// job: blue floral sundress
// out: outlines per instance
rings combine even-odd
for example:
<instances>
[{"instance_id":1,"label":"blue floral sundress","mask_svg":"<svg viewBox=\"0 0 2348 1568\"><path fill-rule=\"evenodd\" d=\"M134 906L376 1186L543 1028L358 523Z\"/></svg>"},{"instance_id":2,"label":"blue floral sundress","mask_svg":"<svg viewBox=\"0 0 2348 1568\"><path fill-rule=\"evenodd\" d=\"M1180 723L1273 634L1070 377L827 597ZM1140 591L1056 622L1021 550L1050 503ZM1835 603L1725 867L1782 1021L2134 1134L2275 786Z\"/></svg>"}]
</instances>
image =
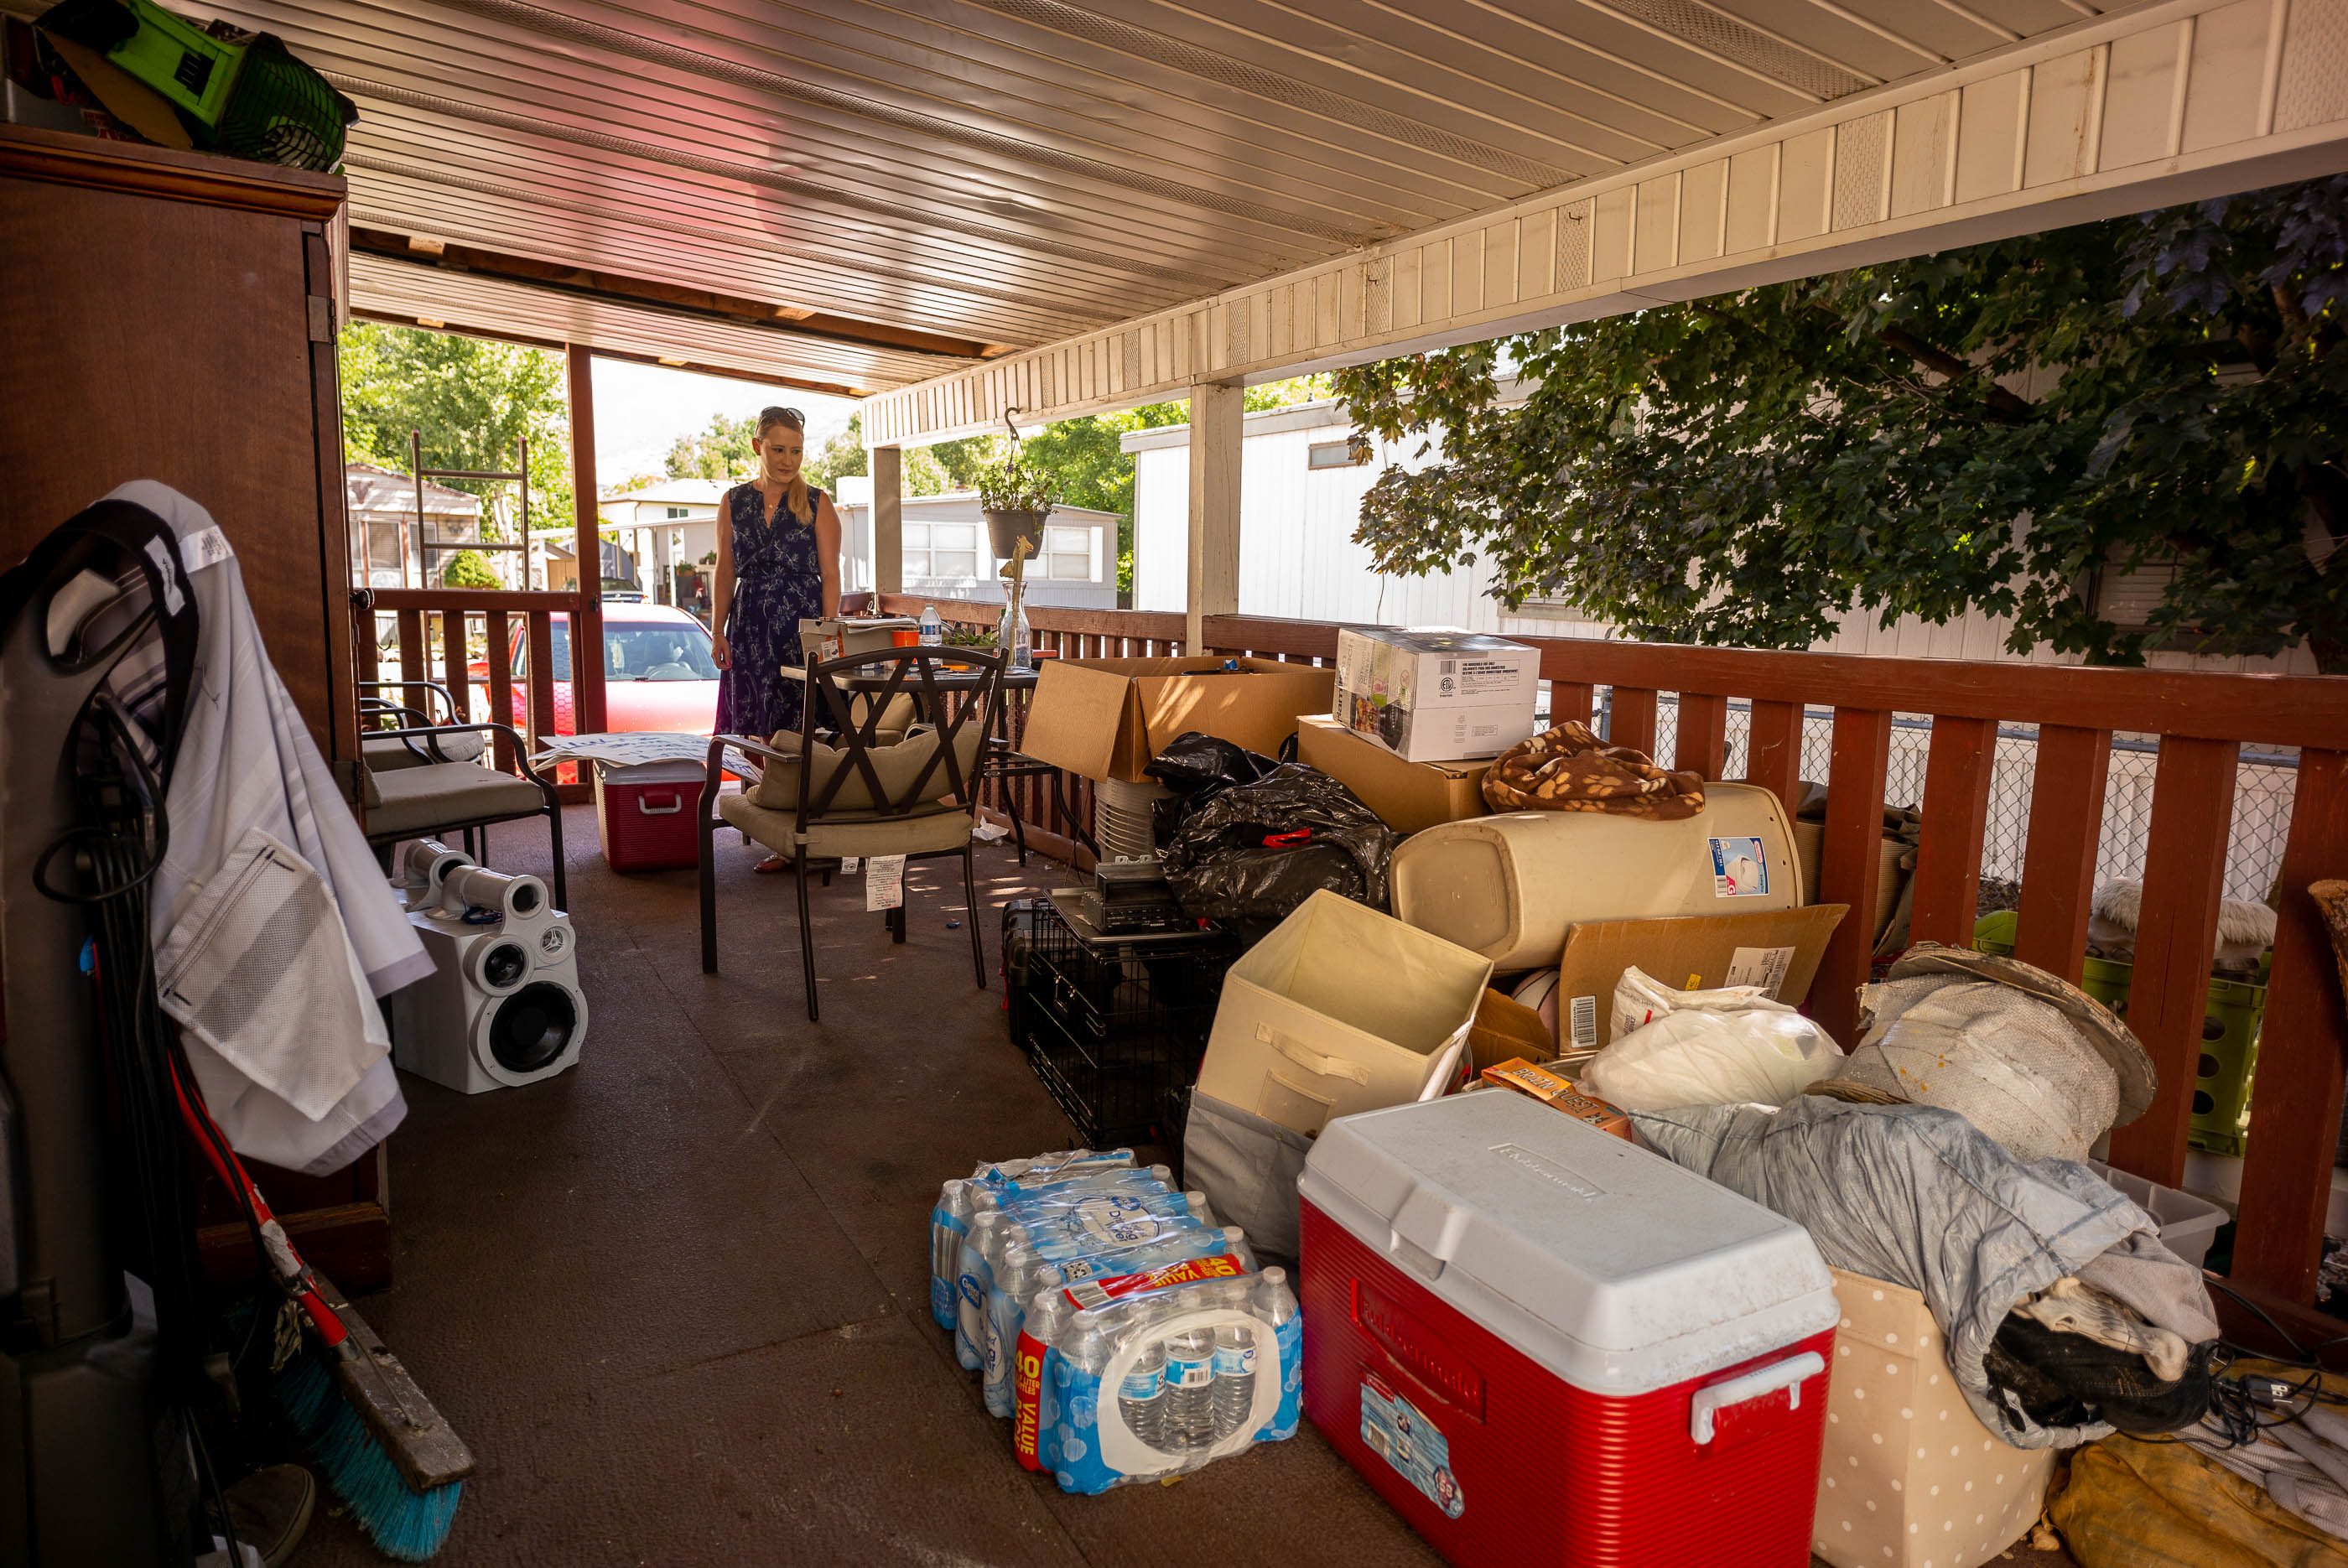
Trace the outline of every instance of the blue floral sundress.
<instances>
[{"instance_id":1,"label":"blue floral sundress","mask_svg":"<svg viewBox=\"0 0 2348 1568\"><path fill-rule=\"evenodd\" d=\"M802 724L803 684L779 676L781 666L801 663L797 624L821 614L822 582L813 521L824 501L824 491L809 488L809 521L803 523L791 515L787 500L777 506L772 525L765 520L765 501L754 485L745 482L728 492L726 506L736 583L726 627L719 628L728 642L729 664L719 683L716 730L766 738L779 730L798 731Z\"/></svg>"}]
</instances>

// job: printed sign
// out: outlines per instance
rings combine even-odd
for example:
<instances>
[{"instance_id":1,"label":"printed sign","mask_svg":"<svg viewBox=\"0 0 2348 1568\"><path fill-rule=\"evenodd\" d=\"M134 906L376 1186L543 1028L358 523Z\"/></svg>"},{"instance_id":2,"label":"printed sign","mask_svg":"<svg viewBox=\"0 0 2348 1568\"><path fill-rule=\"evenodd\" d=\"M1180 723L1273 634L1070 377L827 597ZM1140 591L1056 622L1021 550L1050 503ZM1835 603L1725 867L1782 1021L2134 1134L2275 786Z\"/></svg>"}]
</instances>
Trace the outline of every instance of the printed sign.
<instances>
[{"instance_id":1,"label":"printed sign","mask_svg":"<svg viewBox=\"0 0 2348 1568\"><path fill-rule=\"evenodd\" d=\"M1373 1374L1365 1377L1361 1388L1362 1441L1438 1507L1448 1517L1457 1519L1464 1511L1464 1497L1457 1479L1448 1466L1448 1440L1425 1414Z\"/></svg>"},{"instance_id":2,"label":"printed sign","mask_svg":"<svg viewBox=\"0 0 2348 1568\"><path fill-rule=\"evenodd\" d=\"M1762 987L1766 995L1776 1000L1787 975L1797 949L1791 946L1765 948L1739 947L1734 950L1724 983L1727 986L1754 985Z\"/></svg>"},{"instance_id":3,"label":"printed sign","mask_svg":"<svg viewBox=\"0 0 2348 1568\"><path fill-rule=\"evenodd\" d=\"M1721 898L1766 895L1768 892L1767 858L1763 841L1756 836L1713 837L1708 840L1715 896Z\"/></svg>"},{"instance_id":4,"label":"printed sign","mask_svg":"<svg viewBox=\"0 0 2348 1568\"><path fill-rule=\"evenodd\" d=\"M906 857L900 855L871 857L866 873L866 907L869 912L882 911L901 907L903 903L902 878Z\"/></svg>"}]
</instances>

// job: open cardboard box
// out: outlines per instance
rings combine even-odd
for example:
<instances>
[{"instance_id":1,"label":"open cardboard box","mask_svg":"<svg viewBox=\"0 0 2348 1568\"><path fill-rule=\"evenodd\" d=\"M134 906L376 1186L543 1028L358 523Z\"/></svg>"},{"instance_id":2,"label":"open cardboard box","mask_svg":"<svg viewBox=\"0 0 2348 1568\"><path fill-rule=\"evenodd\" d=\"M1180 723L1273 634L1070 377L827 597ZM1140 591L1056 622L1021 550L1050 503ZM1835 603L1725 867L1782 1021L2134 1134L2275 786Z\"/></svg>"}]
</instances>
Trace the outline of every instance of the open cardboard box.
<instances>
[{"instance_id":1,"label":"open cardboard box","mask_svg":"<svg viewBox=\"0 0 2348 1568\"><path fill-rule=\"evenodd\" d=\"M1688 991L1735 985L1762 985L1773 998L1797 1006L1806 999L1828 939L1849 908L1843 904L1815 904L1795 908L1730 914L1579 923L1569 925L1560 960L1558 1044L1563 1049L1588 1049L1610 1043L1612 993L1625 968L1634 965L1663 985Z\"/></svg>"},{"instance_id":2,"label":"open cardboard box","mask_svg":"<svg viewBox=\"0 0 2348 1568\"><path fill-rule=\"evenodd\" d=\"M1406 835L1442 823L1488 813L1480 787L1493 758L1413 763L1326 717L1308 716L1299 720L1299 760L1338 779L1395 830Z\"/></svg>"},{"instance_id":3,"label":"open cardboard box","mask_svg":"<svg viewBox=\"0 0 2348 1568\"><path fill-rule=\"evenodd\" d=\"M1187 731L1201 732L1270 756L1276 753L1298 727L1298 715L1326 713L1333 698L1334 671L1250 657L1205 656L1053 662L1041 665L1020 748L1024 753L1088 779L1142 782L1145 769L1164 747Z\"/></svg>"}]
</instances>

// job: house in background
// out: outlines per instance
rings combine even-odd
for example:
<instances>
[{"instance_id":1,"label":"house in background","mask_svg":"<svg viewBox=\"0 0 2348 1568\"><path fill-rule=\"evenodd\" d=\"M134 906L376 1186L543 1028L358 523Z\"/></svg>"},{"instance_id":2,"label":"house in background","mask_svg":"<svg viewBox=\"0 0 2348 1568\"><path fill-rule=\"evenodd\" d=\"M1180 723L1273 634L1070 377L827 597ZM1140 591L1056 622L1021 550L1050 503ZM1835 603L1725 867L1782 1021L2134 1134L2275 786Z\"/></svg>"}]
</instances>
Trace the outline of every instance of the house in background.
<instances>
[{"instance_id":1,"label":"house in background","mask_svg":"<svg viewBox=\"0 0 2348 1568\"><path fill-rule=\"evenodd\" d=\"M605 529L618 531L620 546L644 569L636 576L650 599L687 608L705 618L709 611L717 517L725 495L738 480L672 478L648 488L599 498L597 517Z\"/></svg>"},{"instance_id":2,"label":"house in background","mask_svg":"<svg viewBox=\"0 0 2348 1568\"><path fill-rule=\"evenodd\" d=\"M965 491L927 496L907 496L902 500L903 592L910 595L1002 603L1004 593L977 494ZM1027 603L1039 607L1111 609L1117 607L1117 550L1118 513L1062 505L1049 514L1039 553L1026 566ZM873 585L870 477L855 476L839 480L835 502L843 522L843 593L869 592Z\"/></svg>"},{"instance_id":3,"label":"house in background","mask_svg":"<svg viewBox=\"0 0 2348 1568\"><path fill-rule=\"evenodd\" d=\"M433 550L427 565L426 546L444 543L458 547L480 541L482 505L480 498L426 480L424 490L423 532L418 536L415 481L407 475L364 462L345 463L345 492L351 539L350 579L353 585L377 588L437 585L453 550ZM489 556L495 570L511 555L499 553Z\"/></svg>"}]
</instances>

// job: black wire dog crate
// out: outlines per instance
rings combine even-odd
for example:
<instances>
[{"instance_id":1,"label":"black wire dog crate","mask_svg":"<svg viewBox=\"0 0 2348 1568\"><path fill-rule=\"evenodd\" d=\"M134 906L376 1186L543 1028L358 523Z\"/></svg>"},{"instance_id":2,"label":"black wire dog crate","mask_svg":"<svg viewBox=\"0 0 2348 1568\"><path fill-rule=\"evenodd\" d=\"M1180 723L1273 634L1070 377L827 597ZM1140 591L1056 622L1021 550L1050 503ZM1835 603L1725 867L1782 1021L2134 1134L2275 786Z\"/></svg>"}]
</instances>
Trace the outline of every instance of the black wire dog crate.
<instances>
[{"instance_id":1,"label":"black wire dog crate","mask_svg":"<svg viewBox=\"0 0 2348 1568\"><path fill-rule=\"evenodd\" d=\"M1219 930L1104 937L1093 934L1050 902L1023 901L1005 912L1004 939L1006 1005L1012 1037L1086 1145L1100 1148L1147 1137L1162 1116L1169 1090L1193 1083L1213 1022L1225 972L1241 953L1237 941Z\"/></svg>"}]
</instances>

